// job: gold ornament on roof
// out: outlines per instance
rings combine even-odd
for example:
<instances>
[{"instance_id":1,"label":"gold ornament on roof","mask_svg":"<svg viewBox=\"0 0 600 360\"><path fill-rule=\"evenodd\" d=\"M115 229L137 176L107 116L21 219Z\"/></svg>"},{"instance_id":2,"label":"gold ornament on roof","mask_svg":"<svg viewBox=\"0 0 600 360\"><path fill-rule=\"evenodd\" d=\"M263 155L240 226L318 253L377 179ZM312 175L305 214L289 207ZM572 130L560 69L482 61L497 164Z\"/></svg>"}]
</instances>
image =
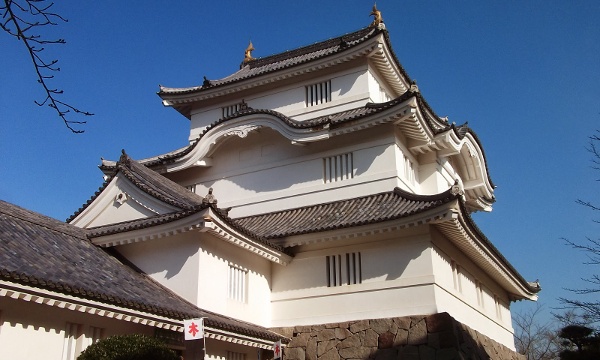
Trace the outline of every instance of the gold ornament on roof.
<instances>
[{"instance_id":1,"label":"gold ornament on roof","mask_svg":"<svg viewBox=\"0 0 600 360\"><path fill-rule=\"evenodd\" d=\"M381 12L376 8L376 4L375 3L372 10L373 11L369 14L374 16L374 19L370 26L373 27L379 27L383 22L382 15L381 17Z\"/></svg>"},{"instance_id":2,"label":"gold ornament on roof","mask_svg":"<svg viewBox=\"0 0 600 360\"><path fill-rule=\"evenodd\" d=\"M242 62L246 63L254 59L251 54L252 51L255 50L251 41L250 42L248 46L245 51L244 61Z\"/></svg>"}]
</instances>

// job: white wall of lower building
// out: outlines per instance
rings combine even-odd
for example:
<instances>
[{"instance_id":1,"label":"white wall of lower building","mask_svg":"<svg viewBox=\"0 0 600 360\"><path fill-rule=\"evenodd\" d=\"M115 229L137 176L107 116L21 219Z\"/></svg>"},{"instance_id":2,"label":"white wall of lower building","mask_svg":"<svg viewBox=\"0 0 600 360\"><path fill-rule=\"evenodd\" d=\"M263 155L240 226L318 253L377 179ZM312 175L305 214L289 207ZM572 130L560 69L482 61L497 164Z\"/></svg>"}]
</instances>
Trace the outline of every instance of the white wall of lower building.
<instances>
[{"instance_id":1,"label":"white wall of lower building","mask_svg":"<svg viewBox=\"0 0 600 360\"><path fill-rule=\"evenodd\" d=\"M192 231L164 238L120 246L117 249L134 264L153 278L190 302L203 309L264 326L269 326L271 318L270 295L270 262L243 249L216 238L207 233ZM232 280L230 267L237 269L236 274L241 275ZM229 290L233 288L234 294ZM240 297L240 291L244 292Z\"/></svg>"},{"instance_id":2,"label":"white wall of lower building","mask_svg":"<svg viewBox=\"0 0 600 360\"><path fill-rule=\"evenodd\" d=\"M119 246L116 249L131 262L154 279L190 302L195 304L199 301L198 297L199 289L198 277L199 271L199 232L187 232L182 234Z\"/></svg>"},{"instance_id":3,"label":"white wall of lower building","mask_svg":"<svg viewBox=\"0 0 600 360\"><path fill-rule=\"evenodd\" d=\"M60 360L73 360L94 340L114 335L136 333L153 336L154 328L126 321L122 321L46 305L3 297L0 297L0 359L37 359ZM70 346L68 337L70 331L73 331Z\"/></svg>"}]
</instances>

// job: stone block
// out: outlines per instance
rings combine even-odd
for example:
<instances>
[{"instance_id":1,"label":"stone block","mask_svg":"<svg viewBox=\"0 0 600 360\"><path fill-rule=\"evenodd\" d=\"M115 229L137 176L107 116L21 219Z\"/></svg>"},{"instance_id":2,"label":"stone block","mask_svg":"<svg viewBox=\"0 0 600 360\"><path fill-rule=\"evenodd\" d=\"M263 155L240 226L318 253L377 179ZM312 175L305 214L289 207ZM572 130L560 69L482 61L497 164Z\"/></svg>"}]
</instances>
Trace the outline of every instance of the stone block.
<instances>
[{"instance_id":1,"label":"stone block","mask_svg":"<svg viewBox=\"0 0 600 360\"><path fill-rule=\"evenodd\" d=\"M331 340L336 338L336 334L334 330L335 329L321 329L323 330L317 332L317 341L324 341Z\"/></svg>"},{"instance_id":2,"label":"stone block","mask_svg":"<svg viewBox=\"0 0 600 360\"><path fill-rule=\"evenodd\" d=\"M311 336L311 334L309 333L300 333L293 337L290 342L287 346L290 347L306 347L307 345L308 340Z\"/></svg>"},{"instance_id":3,"label":"stone block","mask_svg":"<svg viewBox=\"0 0 600 360\"><path fill-rule=\"evenodd\" d=\"M399 329L403 329L408 330L410 327L411 323L411 319L408 317L404 317L400 318L394 318L393 320L396 325L397 325Z\"/></svg>"},{"instance_id":4,"label":"stone block","mask_svg":"<svg viewBox=\"0 0 600 360\"><path fill-rule=\"evenodd\" d=\"M378 347L378 339L379 335L374 331L370 329L368 329L364 332L364 336L361 338L362 346L371 347Z\"/></svg>"},{"instance_id":5,"label":"stone block","mask_svg":"<svg viewBox=\"0 0 600 360\"><path fill-rule=\"evenodd\" d=\"M412 322L411 325L412 325L409 331L408 340L408 345L419 345L427 343L427 330L425 321L422 317L421 320L416 322Z\"/></svg>"},{"instance_id":6,"label":"stone block","mask_svg":"<svg viewBox=\"0 0 600 360\"><path fill-rule=\"evenodd\" d=\"M336 348L339 342L336 340L332 341L326 340L328 341L317 341L317 357L320 357L331 349Z\"/></svg>"},{"instance_id":7,"label":"stone block","mask_svg":"<svg viewBox=\"0 0 600 360\"><path fill-rule=\"evenodd\" d=\"M284 359L289 360L305 360L305 350L302 348L286 348L288 347L284 348Z\"/></svg>"},{"instance_id":8,"label":"stone block","mask_svg":"<svg viewBox=\"0 0 600 360\"><path fill-rule=\"evenodd\" d=\"M370 327L369 322L368 320L361 320L351 324L349 328L352 333L357 333L361 331L363 331L369 328Z\"/></svg>"},{"instance_id":9,"label":"stone block","mask_svg":"<svg viewBox=\"0 0 600 360\"><path fill-rule=\"evenodd\" d=\"M352 334L351 336L347 338L340 342L338 348L340 349L354 347L358 347L362 345L361 337L357 334Z\"/></svg>"},{"instance_id":10,"label":"stone block","mask_svg":"<svg viewBox=\"0 0 600 360\"><path fill-rule=\"evenodd\" d=\"M335 337L340 340L346 339L348 337L352 335L352 333L346 328L335 328L334 331L335 333Z\"/></svg>"},{"instance_id":11,"label":"stone block","mask_svg":"<svg viewBox=\"0 0 600 360\"><path fill-rule=\"evenodd\" d=\"M455 321L448 313L444 312L445 313L440 313L427 316L425 319L427 325L427 329L430 333L434 332L438 332L452 330Z\"/></svg>"},{"instance_id":12,"label":"stone block","mask_svg":"<svg viewBox=\"0 0 600 360\"><path fill-rule=\"evenodd\" d=\"M413 326L417 323L422 322L420 321L424 320L425 316L410 316L411 323L411 327Z\"/></svg>"},{"instance_id":13,"label":"stone block","mask_svg":"<svg viewBox=\"0 0 600 360\"><path fill-rule=\"evenodd\" d=\"M371 348L361 347L349 347L351 348L347 348L341 349L339 351L339 356L344 359L366 359L370 356L371 352Z\"/></svg>"},{"instance_id":14,"label":"stone block","mask_svg":"<svg viewBox=\"0 0 600 360\"><path fill-rule=\"evenodd\" d=\"M310 337L307 342L306 351L306 360L317 360L317 342L316 337Z\"/></svg>"},{"instance_id":15,"label":"stone block","mask_svg":"<svg viewBox=\"0 0 600 360\"><path fill-rule=\"evenodd\" d=\"M378 341L378 348L381 349L387 349L392 347L393 345L395 335L389 332L384 332L386 333L379 334Z\"/></svg>"},{"instance_id":16,"label":"stone block","mask_svg":"<svg viewBox=\"0 0 600 360\"><path fill-rule=\"evenodd\" d=\"M294 334L303 333L308 333L312 332L312 327L310 326L295 326L294 329Z\"/></svg>"},{"instance_id":17,"label":"stone block","mask_svg":"<svg viewBox=\"0 0 600 360\"><path fill-rule=\"evenodd\" d=\"M370 320L370 325L371 329L372 329L379 334L381 334L389 331L394 320L385 318L383 319L378 319Z\"/></svg>"},{"instance_id":18,"label":"stone block","mask_svg":"<svg viewBox=\"0 0 600 360\"><path fill-rule=\"evenodd\" d=\"M321 356L316 359L318 360L340 360L340 356L337 350L338 349L333 348L328 351Z\"/></svg>"},{"instance_id":19,"label":"stone block","mask_svg":"<svg viewBox=\"0 0 600 360\"><path fill-rule=\"evenodd\" d=\"M409 331L405 329L398 329L395 336L394 341L394 346L400 346L407 345L408 343L408 339Z\"/></svg>"}]
</instances>

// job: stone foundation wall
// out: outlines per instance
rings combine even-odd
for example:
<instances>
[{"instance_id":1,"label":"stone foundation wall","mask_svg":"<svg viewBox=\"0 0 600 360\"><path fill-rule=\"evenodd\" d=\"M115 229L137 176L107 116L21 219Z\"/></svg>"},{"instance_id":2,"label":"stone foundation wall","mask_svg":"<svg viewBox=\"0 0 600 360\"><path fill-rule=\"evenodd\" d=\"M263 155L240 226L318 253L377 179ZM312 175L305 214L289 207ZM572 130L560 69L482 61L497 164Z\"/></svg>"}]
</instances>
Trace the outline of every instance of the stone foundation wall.
<instances>
[{"instance_id":1,"label":"stone foundation wall","mask_svg":"<svg viewBox=\"0 0 600 360\"><path fill-rule=\"evenodd\" d=\"M284 349L284 360L390 360L413 359L425 360L458 359L494 359L525 360L524 356L519 354L458 322L447 313L434 314L436 315L364 320L322 325L276 328L272 330L292 339Z\"/></svg>"}]
</instances>

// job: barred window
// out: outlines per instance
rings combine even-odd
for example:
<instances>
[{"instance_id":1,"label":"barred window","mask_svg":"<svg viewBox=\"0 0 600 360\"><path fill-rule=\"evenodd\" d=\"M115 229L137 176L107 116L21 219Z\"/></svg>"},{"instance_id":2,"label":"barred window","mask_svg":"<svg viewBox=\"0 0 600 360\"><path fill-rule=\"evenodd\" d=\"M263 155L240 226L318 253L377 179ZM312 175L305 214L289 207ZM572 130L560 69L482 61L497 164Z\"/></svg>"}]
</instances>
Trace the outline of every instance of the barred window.
<instances>
[{"instance_id":1,"label":"barred window","mask_svg":"<svg viewBox=\"0 0 600 360\"><path fill-rule=\"evenodd\" d=\"M354 154L350 153L343 154L329 157L323 159L323 179L324 183L328 183L340 181L349 179L353 178L354 172L353 159L353 155Z\"/></svg>"},{"instance_id":2,"label":"barred window","mask_svg":"<svg viewBox=\"0 0 600 360\"><path fill-rule=\"evenodd\" d=\"M315 106L321 104L326 103L331 101L331 81L329 80L320 83L309 85L305 87L306 96L305 99L307 107Z\"/></svg>"},{"instance_id":3,"label":"barred window","mask_svg":"<svg viewBox=\"0 0 600 360\"><path fill-rule=\"evenodd\" d=\"M95 343L102 339L104 331L104 329L98 327L90 326L88 330L86 338L87 342L86 347Z\"/></svg>"},{"instance_id":4,"label":"barred window","mask_svg":"<svg viewBox=\"0 0 600 360\"><path fill-rule=\"evenodd\" d=\"M247 109L247 105L243 100L242 102L227 106L223 107L222 108L222 118L225 118L233 115L238 112L242 110Z\"/></svg>"},{"instance_id":5,"label":"barred window","mask_svg":"<svg viewBox=\"0 0 600 360\"><path fill-rule=\"evenodd\" d=\"M355 284L359 284L362 283L361 252L356 252L354 253L347 253L343 255L332 255L326 256L327 286L330 287Z\"/></svg>"},{"instance_id":6,"label":"barred window","mask_svg":"<svg viewBox=\"0 0 600 360\"><path fill-rule=\"evenodd\" d=\"M226 360L245 360L246 358L246 354L244 353L235 352L231 351L227 351L226 356Z\"/></svg>"},{"instance_id":7,"label":"barred window","mask_svg":"<svg viewBox=\"0 0 600 360\"><path fill-rule=\"evenodd\" d=\"M67 322L64 334L63 351L62 356L62 360L75 360L81 350L81 344L78 344L78 341L80 341L82 326L81 324L71 323Z\"/></svg>"},{"instance_id":8,"label":"barred window","mask_svg":"<svg viewBox=\"0 0 600 360\"><path fill-rule=\"evenodd\" d=\"M229 265L228 278L228 296L230 299L245 303L247 295L247 271L238 267L234 265Z\"/></svg>"},{"instance_id":9,"label":"barred window","mask_svg":"<svg viewBox=\"0 0 600 360\"><path fill-rule=\"evenodd\" d=\"M415 167L413 163L407 156L403 154L404 163L404 167L403 169L404 173L404 177L409 183L414 185L417 181L417 176Z\"/></svg>"}]
</instances>

